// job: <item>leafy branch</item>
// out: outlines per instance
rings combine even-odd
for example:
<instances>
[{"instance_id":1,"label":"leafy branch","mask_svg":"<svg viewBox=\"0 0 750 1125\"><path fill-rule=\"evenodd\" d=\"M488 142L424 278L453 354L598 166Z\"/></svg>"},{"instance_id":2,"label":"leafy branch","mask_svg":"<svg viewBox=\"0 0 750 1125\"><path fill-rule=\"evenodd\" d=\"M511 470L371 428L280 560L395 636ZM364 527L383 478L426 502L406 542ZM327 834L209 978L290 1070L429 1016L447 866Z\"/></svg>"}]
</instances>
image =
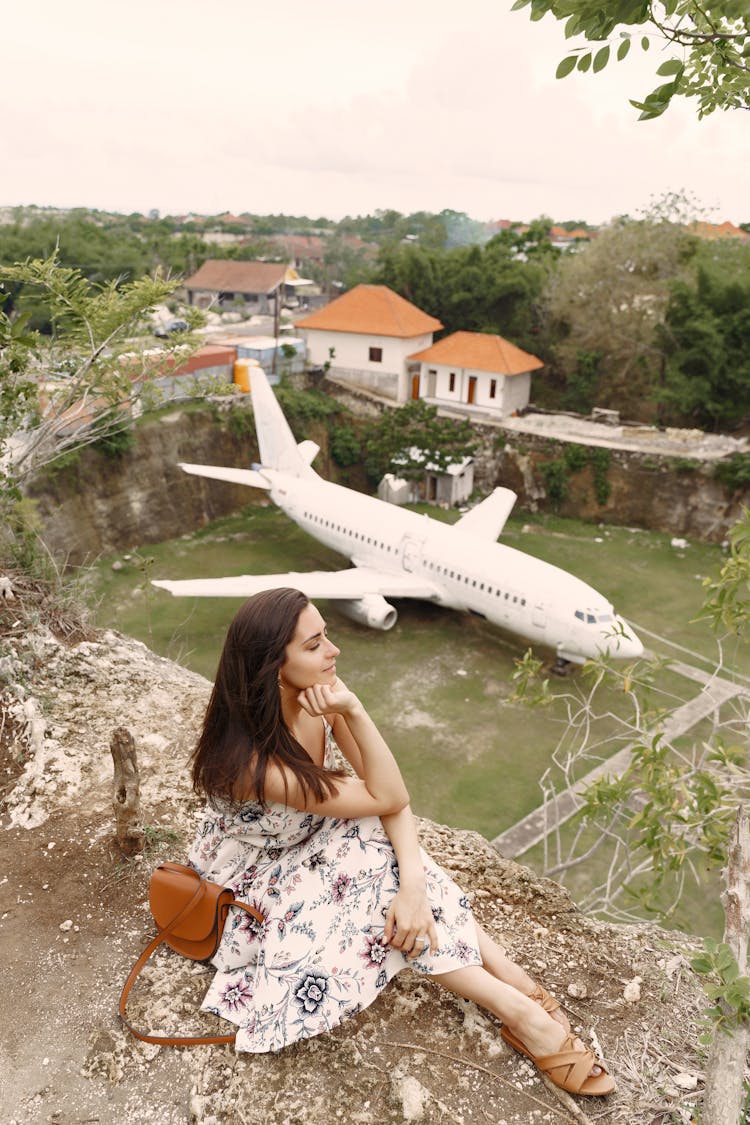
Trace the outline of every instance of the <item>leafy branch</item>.
<instances>
[{"instance_id":1,"label":"leafy branch","mask_svg":"<svg viewBox=\"0 0 750 1125\"><path fill-rule=\"evenodd\" d=\"M614 59L624 61L633 43L639 41L644 52L650 48L651 40L647 34L636 36L629 28L649 29L680 52L657 67L656 75L669 80L659 85L641 100L631 99L631 104L640 111L640 120L650 120L662 115L676 96L697 98L699 119L718 109L750 108L750 11L742 0L700 3L695 0L663 0L659 4L641 0L620 0L605 5L589 0L516 0L511 10L529 7L531 21L538 21L548 13L564 23L566 39L581 35L588 43L603 44L596 50L582 46L576 47L558 65L556 76L562 79L574 71L599 73Z\"/></svg>"}]
</instances>

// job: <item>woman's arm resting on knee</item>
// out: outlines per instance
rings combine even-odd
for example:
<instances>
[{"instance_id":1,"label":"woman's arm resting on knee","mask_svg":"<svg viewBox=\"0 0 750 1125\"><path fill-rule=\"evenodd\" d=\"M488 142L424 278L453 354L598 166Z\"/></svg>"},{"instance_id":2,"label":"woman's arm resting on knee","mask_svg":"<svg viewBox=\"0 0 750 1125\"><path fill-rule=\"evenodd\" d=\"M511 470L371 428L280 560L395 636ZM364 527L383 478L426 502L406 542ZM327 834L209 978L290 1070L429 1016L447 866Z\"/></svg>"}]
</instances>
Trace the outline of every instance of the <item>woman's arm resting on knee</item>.
<instances>
[{"instance_id":1,"label":"woman's arm resting on knee","mask_svg":"<svg viewBox=\"0 0 750 1125\"><path fill-rule=\"evenodd\" d=\"M399 890L392 901L387 913L384 937L387 942L413 958L419 955L426 946L416 943L417 938L426 937L431 952L435 953L438 947L436 927L427 897L425 875L412 809L408 805L398 812L381 818L395 852L399 870Z\"/></svg>"}]
</instances>

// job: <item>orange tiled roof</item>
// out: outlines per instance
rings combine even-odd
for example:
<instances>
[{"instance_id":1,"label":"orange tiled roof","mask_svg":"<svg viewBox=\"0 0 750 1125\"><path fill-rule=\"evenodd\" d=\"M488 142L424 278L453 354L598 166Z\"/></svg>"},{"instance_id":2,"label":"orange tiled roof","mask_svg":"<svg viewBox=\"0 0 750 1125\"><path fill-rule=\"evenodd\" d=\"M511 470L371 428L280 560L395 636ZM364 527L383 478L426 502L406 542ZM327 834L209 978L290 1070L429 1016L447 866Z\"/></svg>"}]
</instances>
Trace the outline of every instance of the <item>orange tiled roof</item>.
<instances>
[{"instance_id":1,"label":"orange tiled roof","mask_svg":"<svg viewBox=\"0 0 750 1125\"><path fill-rule=\"evenodd\" d=\"M427 348L409 357L409 359L510 375L526 373L544 367L543 362L536 357L522 350L498 335L462 331L458 331Z\"/></svg>"},{"instance_id":2,"label":"orange tiled roof","mask_svg":"<svg viewBox=\"0 0 750 1125\"><path fill-rule=\"evenodd\" d=\"M710 239L714 239L730 237L737 238L744 240L750 238L749 234L741 228L736 226L730 222L726 221L720 224L713 224L701 221L691 224L690 230L699 237Z\"/></svg>"},{"instance_id":3,"label":"orange tiled roof","mask_svg":"<svg viewBox=\"0 0 750 1125\"><path fill-rule=\"evenodd\" d=\"M237 261L209 259L190 277L184 282L185 288L215 291L265 293L273 290L284 278L287 267L284 263L268 263L256 261Z\"/></svg>"},{"instance_id":4,"label":"orange tiled roof","mask_svg":"<svg viewBox=\"0 0 750 1125\"><path fill-rule=\"evenodd\" d=\"M386 286L361 284L309 316L295 323L298 329L315 329L402 338L414 337L439 330L443 327L439 320L427 314Z\"/></svg>"}]
</instances>

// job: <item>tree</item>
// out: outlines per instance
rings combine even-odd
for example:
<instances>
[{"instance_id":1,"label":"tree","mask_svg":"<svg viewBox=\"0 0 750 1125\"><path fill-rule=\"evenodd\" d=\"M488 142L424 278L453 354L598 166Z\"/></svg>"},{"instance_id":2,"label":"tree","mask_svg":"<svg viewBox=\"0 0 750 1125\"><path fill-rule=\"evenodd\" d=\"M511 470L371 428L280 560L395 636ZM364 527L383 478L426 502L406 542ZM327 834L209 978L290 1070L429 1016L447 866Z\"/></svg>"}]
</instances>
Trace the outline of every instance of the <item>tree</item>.
<instances>
[{"instance_id":1,"label":"tree","mask_svg":"<svg viewBox=\"0 0 750 1125\"><path fill-rule=\"evenodd\" d=\"M425 311L441 320L446 332L461 330L499 333L524 349L537 353L538 305L540 295L556 260L556 252L534 248L528 255L521 252L515 239L504 234L491 239L485 246L473 245L444 250L429 250L419 245L401 245L380 249L375 280L390 287Z\"/></svg>"},{"instance_id":2,"label":"tree","mask_svg":"<svg viewBox=\"0 0 750 1125\"><path fill-rule=\"evenodd\" d=\"M664 384L659 396L674 420L716 430L740 423L750 409L750 357L746 346L750 334L750 273L741 281L726 278L703 267L698 268L696 280L690 282L680 281L673 286L664 321L659 333L667 360Z\"/></svg>"},{"instance_id":3,"label":"tree","mask_svg":"<svg viewBox=\"0 0 750 1125\"><path fill-rule=\"evenodd\" d=\"M597 47L577 46L557 67L557 77L562 78L574 71L599 73L615 56L619 62L626 57L633 42L639 42L643 50L649 50L651 34L677 50L657 68L656 75L666 79L640 101L631 100L631 104L640 111L640 121L659 117L676 97L697 98L699 119L718 109L750 108L750 11L745 0L707 0L663 0L659 4L645 0L621 0L605 4L589 0L516 0L512 10L530 7L530 19L537 21L550 12L557 20L564 21L566 38L578 36Z\"/></svg>"},{"instance_id":4,"label":"tree","mask_svg":"<svg viewBox=\"0 0 750 1125\"><path fill-rule=\"evenodd\" d=\"M92 286L79 271L62 266L54 253L51 257L0 268L0 286L9 285L40 294L53 330L51 340L28 332L25 316L10 317L5 306L0 306L0 527L11 542L3 545L11 550L16 535L24 536L19 506L21 484L32 474L81 446L117 435L132 424L131 408L148 379L174 364L176 349L188 354L192 348L189 335L175 336L158 358L134 351L127 338L147 313L171 294L175 283L159 278L141 278L119 286L113 282Z\"/></svg>"},{"instance_id":5,"label":"tree","mask_svg":"<svg viewBox=\"0 0 750 1125\"><path fill-rule=\"evenodd\" d=\"M561 258L557 271L551 275L541 301L546 329L554 342L552 346L556 374L579 394L578 408L590 409L595 404L617 408L634 418L649 419L657 409L656 390L665 375L664 337L660 336L671 294L671 282L687 275L698 241L679 223L648 216L641 220L617 220L588 245ZM580 401L581 392L589 394L589 402Z\"/></svg>"},{"instance_id":6,"label":"tree","mask_svg":"<svg viewBox=\"0 0 750 1125\"><path fill-rule=\"evenodd\" d=\"M437 408L417 399L397 409L388 409L376 420L365 426L361 441L365 452L365 468L369 478L377 483L386 472L394 472L400 477L415 479L423 476L427 465L444 472L450 464L472 455L478 445L469 421L438 417Z\"/></svg>"}]
</instances>

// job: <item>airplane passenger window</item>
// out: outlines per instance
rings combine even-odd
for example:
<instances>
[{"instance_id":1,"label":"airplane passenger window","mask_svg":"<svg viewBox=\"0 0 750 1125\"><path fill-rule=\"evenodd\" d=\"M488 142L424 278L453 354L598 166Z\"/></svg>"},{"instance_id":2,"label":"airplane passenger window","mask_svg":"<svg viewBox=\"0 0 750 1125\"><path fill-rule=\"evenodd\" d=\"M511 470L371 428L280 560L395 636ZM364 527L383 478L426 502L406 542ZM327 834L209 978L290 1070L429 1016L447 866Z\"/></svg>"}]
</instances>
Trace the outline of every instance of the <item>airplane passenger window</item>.
<instances>
[{"instance_id":1,"label":"airplane passenger window","mask_svg":"<svg viewBox=\"0 0 750 1125\"><path fill-rule=\"evenodd\" d=\"M484 583L480 583L480 590L484 590L485 589L485 585Z\"/></svg>"},{"instance_id":2,"label":"airplane passenger window","mask_svg":"<svg viewBox=\"0 0 750 1125\"><path fill-rule=\"evenodd\" d=\"M512 601L513 599L513 603L516 603L517 601L518 600L516 595L514 595Z\"/></svg>"},{"instance_id":3,"label":"airplane passenger window","mask_svg":"<svg viewBox=\"0 0 750 1125\"><path fill-rule=\"evenodd\" d=\"M508 600L509 598L509 594L507 591L505 594L505 600Z\"/></svg>"},{"instance_id":4,"label":"airplane passenger window","mask_svg":"<svg viewBox=\"0 0 750 1125\"><path fill-rule=\"evenodd\" d=\"M521 605L526 605L526 600L527 599L523 598L521 600Z\"/></svg>"}]
</instances>

